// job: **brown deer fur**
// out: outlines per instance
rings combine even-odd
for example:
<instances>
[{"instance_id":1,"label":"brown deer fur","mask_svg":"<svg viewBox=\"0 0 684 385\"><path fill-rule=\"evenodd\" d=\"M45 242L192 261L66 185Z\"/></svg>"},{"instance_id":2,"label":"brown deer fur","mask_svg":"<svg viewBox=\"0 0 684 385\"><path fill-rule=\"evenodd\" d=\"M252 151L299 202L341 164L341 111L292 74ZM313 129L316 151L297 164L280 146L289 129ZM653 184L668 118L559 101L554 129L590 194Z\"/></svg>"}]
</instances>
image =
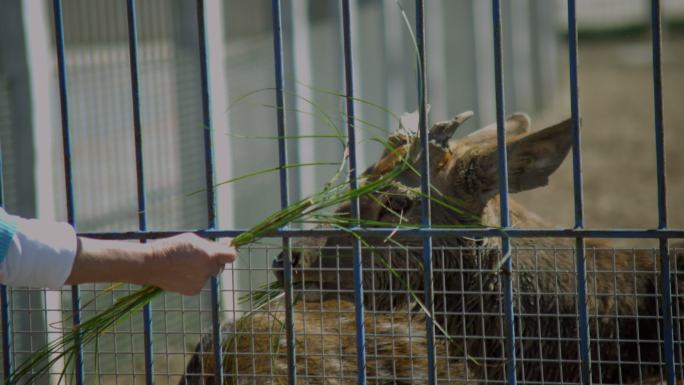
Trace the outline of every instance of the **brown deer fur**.
<instances>
[{"instance_id":1,"label":"brown deer fur","mask_svg":"<svg viewBox=\"0 0 684 385\"><path fill-rule=\"evenodd\" d=\"M294 322L298 384L352 385L357 383L355 315L353 303L347 301L327 300L322 302L309 303L299 302L294 309ZM226 384L264 385L269 384L288 384L285 329L285 313L279 304L277 309L261 310L242 318L235 323L228 323L223 326L224 375ZM427 384L427 351L425 331L425 318L419 315L410 318L405 309L391 314L374 314L367 311L365 319L368 384ZM179 385L214 385L214 356L211 338L204 338L198 345L194 354ZM437 358L436 367L438 384L464 384L464 361L448 357L446 343L439 339L436 343Z\"/></svg>"}]
</instances>

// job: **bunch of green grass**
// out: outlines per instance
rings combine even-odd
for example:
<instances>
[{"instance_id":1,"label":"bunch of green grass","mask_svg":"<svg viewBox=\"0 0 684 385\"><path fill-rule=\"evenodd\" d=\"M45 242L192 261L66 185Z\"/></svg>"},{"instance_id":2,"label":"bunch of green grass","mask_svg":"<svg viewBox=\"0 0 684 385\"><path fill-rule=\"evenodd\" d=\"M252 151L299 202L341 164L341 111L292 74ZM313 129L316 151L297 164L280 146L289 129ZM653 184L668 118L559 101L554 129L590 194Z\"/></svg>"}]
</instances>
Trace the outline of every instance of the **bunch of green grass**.
<instances>
[{"instance_id":1,"label":"bunch of green grass","mask_svg":"<svg viewBox=\"0 0 684 385\"><path fill-rule=\"evenodd\" d=\"M348 180L339 181L344 169L344 159L340 164L337 172L321 191L297 202L269 216L231 241L232 246L239 248L256 242L286 225L294 223L314 223L331 225L361 240L364 247L370 249L376 259L401 281L402 277L379 255L373 253L373 247L350 229L355 224L364 226L403 227L415 227L416 224L392 223L364 220L354 224L350 218L336 214L326 214L325 210L356 198L369 197L379 203L384 204L375 196L384 193L380 191L392 184L396 177L407 170L417 173L413 166L416 160L397 153L400 160L391 171L374 180L362 180L358 189L349 189ZM65 331L62 336L37 350L13 372L7 384L29 383L47 373L52 366L61 360L65 361L65 371L60 376L66 376L66 370L74 361L79 347L92 343L97 344L98 338L130 318L134 314L163 292L159 287L146 286L136 291L117 299L113 305L80 324ZM250 294L240 301L250 301L254 309L261 308L283 294L283 289L280 283L276 281ZM448 209L463 213L456 206L434 196L429 196L432 201ZM429 311L424 307L418 295L408 285L403 285L412 296L416 303L429 315ZM401 247L390 235L385 240ZM394 151L384 140L376 139L381 141L390 151ZM255 175L280 168L274 168L251 174ZM394 213L398 218L402 218L402 213ZM112 290L106 290L98 295L102 295ZM436 326L446 334L441 325ZM227 182L244 179L241 177Z\"/></svg>"},{"instance_id":2,"label":"bunch of green grass","mask_svg":"<svg viewBox=\"0 0 684 385\"><path fill-rule=\"evenodd\" d=\"M64 332L61 337L47 344L36 351L16 368L7 384L17 384L21 381L30 383L48 372L55 363L64 360L67 367L74 362L79 346L96 343L99 337L112 330L163 292L159 287L147 286L117 299L113 305L89 319ZM231 241L231 245L238 248L248 245L274 232L284 226L312 216L321 211L359 197L375 192L384 187L403 171L407 162L401 162L397 167L382 177L364 184L357 189L349 190L347 181L336 183L334 178L319 192L297 202L269 216L250 229L240 234ZM259 303L268 302L272 297L272 293L280 289L275 286L264 292ZM343 169L342 164L336 176L340 175ZM62 373L62 378L67 374Z\"/></svg>"}]
</instances>

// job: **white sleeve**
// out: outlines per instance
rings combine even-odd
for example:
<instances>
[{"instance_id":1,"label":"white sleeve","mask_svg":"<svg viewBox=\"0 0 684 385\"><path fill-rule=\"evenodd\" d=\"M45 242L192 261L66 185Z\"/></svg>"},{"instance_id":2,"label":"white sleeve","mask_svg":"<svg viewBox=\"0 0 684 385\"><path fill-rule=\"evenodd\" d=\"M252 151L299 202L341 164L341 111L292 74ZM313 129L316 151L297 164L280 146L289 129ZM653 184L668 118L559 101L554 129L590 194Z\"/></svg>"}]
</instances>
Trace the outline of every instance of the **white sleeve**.
<instances>
[{"instance_id":1,"label":"white sleeve","mask_svg":"<svg viewBox=\"0 0 684 385\"><path fill-rule=\"evenodd\" d=\"M13 286L44 287L56 289L63 286L72 269L77 249L77 238L73 227L68 224L41 220L25 219L15 216L9 216L16 226L16 231L11 239L4 259L0 263L0 282Z\"/></svg>"}]
</instances>

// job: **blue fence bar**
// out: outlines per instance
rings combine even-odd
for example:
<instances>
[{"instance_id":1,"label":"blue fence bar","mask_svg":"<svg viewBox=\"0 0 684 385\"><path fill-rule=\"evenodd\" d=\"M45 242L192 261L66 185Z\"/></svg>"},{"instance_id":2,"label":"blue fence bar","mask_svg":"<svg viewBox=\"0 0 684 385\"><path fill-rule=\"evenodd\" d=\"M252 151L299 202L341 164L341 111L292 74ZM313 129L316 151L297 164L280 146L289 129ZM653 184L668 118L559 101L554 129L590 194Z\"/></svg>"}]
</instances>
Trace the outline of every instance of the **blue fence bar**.
<instances>
[{"instance_id":1,"label":"blue fence bar","mask_svg":"<svg viewBox=\"0 0 684 385\"><path fill-rule=\"evenodd\" d=\"M74 201L73 180L71 160L71 149L70 124L68 110L68 91L67 76L65 54L65 46L62 7L61 0L53 0L53 9L59 83L63 149L65 180L67 219L69 224L76 227ZM84 377L83 354L80 334L76 334L75 373L76 385L81 385L85 384ZM80 291L78 285L73 285L71 289L72 305L72 322L74 326L79 325L81 318Z\"/></svg>"},{"instance_id":2,"label":"blue fence bar","mask_svg":"<svg viewBox=\"0 0 684 385\"><path fill-rule=\"evenodd\" d=\"M3 372L3 378L5 383L8 382L12 369L11 338L11 325L9 313L9 295L7 285L0 285L0 313L2 332ZM4 207L4 190L3 167L1 148L0 150L0 207Z\"/></svg>"},{"instance_id":3,"label":"blue fence bar","mask_svg":"<svg viewBox=\"0 0 684 385\"><path fill-rule=\"evenodd\" d=\"M137 37L136 12L136 4L135 0L127 0L127 17L130 63L132 102L133 112L135 156L136 164L136 175L138 206L138 218L140 230L144 231L147 227L145 181L144 176L144 162L142 150L142 141L139 84L138 58ZM152 321L151 304L149 303L143 307L145 372L146 384L151 385L154 383L153 376L153 356L152 333ZM145 238L140 240L144 242Z\"/></svg>"},{"instance_id":4,"label":"blue fence bar","mask_svg":"<svg viewBox=\"0 0 684 385\"><path fill-rule=\"evenodd\" d=\"M350 6L349 0L342 0L342 18L344 61L345 87L349 160L349 169L350 187L353 191L358 188L355 125L353 64L351 33ZM356 237L353 242L353 270L356 331L357 365L358 369L357 378L357 384L366 385L366 357L364 311L364 293L363 282L361 240ZM359 197L353 197L351 201L351 210L352 223L354 227L359 226Z\"/></svg>"},{"instance_id":5,"label":"blue fence bar","mask_svg":"<svg viewBox=\"0 0 684 385\"><path fill-rule=\"evenodd\" d=\"M568 14L568 37L569 69L571 101L571 112L573 139L572 153L573 165L573 184L575 219L575 228L580 229L584 227L583 214L583 194L580 125L578 82L578 71L577 67L578 61L577 34L576 9L575 0L568 0L567 4ZM591 384L591 360L589 340L589 330L587 308L587 295L585 249L585 243L583 237L577 237L575 242L576 264L576 279L577 283L579 327L581 371L581 382L586 385Z\"/></svg>"},{"instance_id":6,"label":"blue fence bar","mask_svg":"<svg viewBox=\"0 0 684 385\"><path fill-rule=\"evenodd\" d=\"M497 136L498 158L499 189L500 195L501 226L507 228L509 224L507 159L505 125L505 109L502 52L502 31L501 6L499 0L492 0L492 5L494 48L495 80L496 108ZM503 262L502 269L502 287L504 299L505 323L504 327L505 335L507 383L513 385L517 384L516 373L515 324L513 304L513 293L511 276L512 268L512 262L510 254L510 238L506 235L501 237Z\"/></svg>"},{"instance_id":7,"label":"blue fence bar","mask_svg":"<svg viewBox=\"0 0 684 385\"><path fill-rule=\"evenodd\" d=\"M428 121L427 110L427 81L425 51L425 29L424 4L422 0L416 0L415 7L416 40L418 51L417 77L419 110L419 122L418 126L421 148L421 227L426 228L431 228L431 192L429 158L429 142L427 128ZM426 318L426 336L428 348L428 383L432 385L436 384L435 373L435 347L434 342L435 336L434 321L433 286L432 237L429 233L424 236L422 253L423 259L424 299L426 308L429 312Z\"/></svg>"},{"instance_id":8,"label":"blue fence bar","mask_svg":"<svg viewBox=\"0 0 684 385\"><path fill-rule=\"evenodd\" d=\"M208 67L207 39L206 32L204 0L197 0L197 16L199 47L202 103L205 168L208 229L215 229L217 225L216 216L215 179L214 152L212 140L212 120L210 104L210 85ZM219 312L220 306L219 294L220 286L219 276L210 278L212 331L214 362L222 363L220 316ZM223 365L214 365L215 383L223 383Z\"/></svg>"},{"instance_id":9,"label":"blue fence bar","mask_svg":"<svg viewBox=\"0 0 684 385\"><path fill-rule=\"evenodd\" d=\"M287 165L287 152L285 140L286 131L285 124L283 64L282 31L282 9L280 0L272 0L272 12L274 52L275 89L276 103L276 117L278 140L280 191L280 199L281 209L289 206L288 181L287 169L283 166ZM294 333L292 264L291 240L285 235L282 239L284 259L283 272L286 307L286 334L288 369L288 378L289 384L296 384L296 365Z\"/></svg>"},{"instance_id":10,"label":"blue fence bar","mask_svg":"<svg viewBox=\"0 0 684 385\"><path fill-rule=\"evenodd\" d=\"M660 0L651 0L651 15L653 70L653 85L654 97L655 127L656 161L657 175L658 229L667 229L667 207L664 138L664 123L662 98L661 29ZM662 304L664 355L666 367L665 378L668 384L675 384L675 375L673 329L669 248L667 238L659 238L661 268Z\"/></svg>"},{"instance_id":11,"label":"blue fence bar","mask_svg":"<svg viewBox=\"0 0 684 385\"><path fill-rule=\"evenodd\" d=\"M3 285L0 285L0 313L2 325L2 338L3 360L3 374L4 382L7 383L12 372L12 363L11 342L11 323L9 313L9 295L7 286Z\"/></svg>"},{"instance_id":12,"label":"blue fence bar","mask_svg":"<svg viewBox=\"0 0 684 385\"><path fill-rule=\"evenodd\" d=\"M11 323L9 313L9 295L7 285L0 285L0 311L2 326L2 338L3 360L3 378L5 383L7 383L12 372L11 334Z\"/></svg>"}]
</instances>

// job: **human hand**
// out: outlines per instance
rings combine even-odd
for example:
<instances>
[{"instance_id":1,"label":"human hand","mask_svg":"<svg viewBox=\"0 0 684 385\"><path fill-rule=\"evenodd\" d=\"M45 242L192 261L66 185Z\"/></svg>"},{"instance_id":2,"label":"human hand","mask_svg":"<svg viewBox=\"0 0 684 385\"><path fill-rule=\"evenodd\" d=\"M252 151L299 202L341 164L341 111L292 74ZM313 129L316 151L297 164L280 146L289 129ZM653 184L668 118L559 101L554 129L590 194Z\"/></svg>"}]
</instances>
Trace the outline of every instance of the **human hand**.
<instances>
[{"instance_id":1,"label":"human hand","mask_svg":"<svg viewBox=\"0 0 684 385\"><path fill-rule=\"evenodd\" d=\"M225 264L233 262L237 256L234 248L225 244L209 241L191 233L186 233L150 243L151 251L146 258L145 264L148 268L149 274L149 280L147 284L157 286L165 290L187 295L197 295L201 289L209 278L218 274L223 270Z\"/></svg>"}]
</instances>

